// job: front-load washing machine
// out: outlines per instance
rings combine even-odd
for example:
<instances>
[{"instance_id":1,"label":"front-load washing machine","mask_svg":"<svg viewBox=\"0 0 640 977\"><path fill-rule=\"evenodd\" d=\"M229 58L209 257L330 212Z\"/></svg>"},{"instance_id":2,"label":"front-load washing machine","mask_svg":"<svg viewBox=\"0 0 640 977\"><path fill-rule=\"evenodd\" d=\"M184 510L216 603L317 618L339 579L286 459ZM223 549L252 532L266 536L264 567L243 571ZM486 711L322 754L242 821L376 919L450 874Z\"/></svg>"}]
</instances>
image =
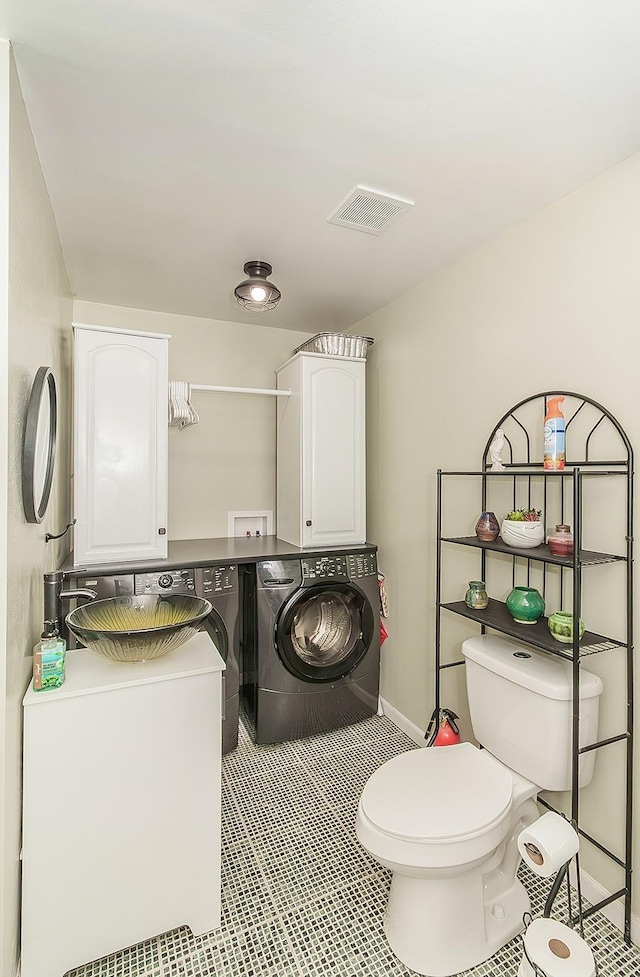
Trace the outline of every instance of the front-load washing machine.
<instances>
[{"instance_id":1,"label":"front-load washing machine","mask_svg":"<svg viewBox=\"0 0 640 977\"><path fill-rule=\"evenodd\" d=\"M201 626L211 637L225 663L224 682L224 704L222 738L224 754L237 747L238 737L239 688L238 647L239 596L237 567L233 565L192 569L180 568L146 572L140 568L135 568L131 573L102 576L98 574L75 577L72 584L77 588L88 588L95 591L100 599L117 596L181 593L195 595L206 598L212 604L212 611Z\"/></svg>"},{"instance_id":2,"label":"front-load washing machine","mask_svg":"<svg viewBox=\"0 0 640 977\"><path fill-rule=\"evenodd\" d=\"M289 560L262 561L245 571L245 617L243 625L243 650L244 698L249 722L258 744L291 740L336 729L377 713L380 659L377 562L375 552L338 552Z\"/></svg>"}]
</instances>

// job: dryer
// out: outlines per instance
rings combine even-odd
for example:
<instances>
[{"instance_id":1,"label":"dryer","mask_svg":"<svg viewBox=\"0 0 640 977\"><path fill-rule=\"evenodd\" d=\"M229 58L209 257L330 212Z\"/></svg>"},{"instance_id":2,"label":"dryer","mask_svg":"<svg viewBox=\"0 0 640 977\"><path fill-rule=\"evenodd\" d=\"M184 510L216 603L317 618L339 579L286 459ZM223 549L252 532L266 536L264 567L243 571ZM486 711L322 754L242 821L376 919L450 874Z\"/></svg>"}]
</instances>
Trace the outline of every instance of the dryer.
<instances>
[{"instance_id":1,"label":"dryer","mask_svg":"<svg viewBox=\"0 0 640 977\"><path fill-rule=\"evenodd\" d=\"M265 560L245 570L245 615L243 629L244 700L250 725L257 744L291 740L333 730L377 713L380 662L378 584L376 554L369 552L337 552L288 560Z\"/></svg>"}]
</instances>

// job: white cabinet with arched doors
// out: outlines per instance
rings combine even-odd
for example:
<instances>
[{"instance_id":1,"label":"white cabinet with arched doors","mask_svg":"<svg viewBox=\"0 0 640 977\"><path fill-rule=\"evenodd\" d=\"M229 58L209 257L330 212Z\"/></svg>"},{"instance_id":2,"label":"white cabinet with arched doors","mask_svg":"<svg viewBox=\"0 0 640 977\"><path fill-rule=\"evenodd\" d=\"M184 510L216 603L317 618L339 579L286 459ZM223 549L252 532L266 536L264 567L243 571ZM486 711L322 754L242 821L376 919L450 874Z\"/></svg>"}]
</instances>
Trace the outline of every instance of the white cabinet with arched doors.
<instances>
[{"instance_id":1,"label":"white cabinet with arched doors","mask_svg":"<svg viewBox=\"0 0 640 977\"><path fill-rule=\"evenodd\" d=\"M132 332L74 323L74 515L75 519L74 562L75 567L147 559L164 559L167 555L168 347L169 335Z\"/></svg>"}]
</instances>

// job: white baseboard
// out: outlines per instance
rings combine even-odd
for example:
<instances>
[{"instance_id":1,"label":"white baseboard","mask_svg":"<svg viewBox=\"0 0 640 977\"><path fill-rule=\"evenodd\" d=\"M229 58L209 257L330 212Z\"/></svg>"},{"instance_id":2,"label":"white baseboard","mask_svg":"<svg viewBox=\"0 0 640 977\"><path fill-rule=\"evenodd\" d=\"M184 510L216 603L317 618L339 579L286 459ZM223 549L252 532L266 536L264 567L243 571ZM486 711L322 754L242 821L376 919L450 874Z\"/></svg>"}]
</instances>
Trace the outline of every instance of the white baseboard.
<instances>
[{"instance_id":1,"label":"white baseboard","mask_svg":"<svg viewBox=\"0 0 640 977\"><path fill-rule=\"evenodd\" d=\"M581 868L580 876L583 896L589 903L594 904L608 897L612 893ZM621 899L616 901L599 910L620 932L624 933L624 906ZM631 923L631 939L636 946L640 946L640 917L632 912ZM575 887L575 869L572 862L570 873L572 883Z\"/></svg>"},{"instance_id":2,"label":"white baseboard","mask_svg":"<svg viewBox=\"0 0 640 977\"><path fill-rule=\"evenodd\" d=\"M420 728L409 720L386 700L381 697L379 701L383 714L414 742L421 747L426 746L424 730Z\"/></svg>"},{"instance_id":3,"label":"white baseboard","mask_svg":"<svg viewBox=\"0 0 640 977\"><path fill-rule=\"evenodd\" d=\"M426 743L424 731L409 720L397 709L380 696L379 702L382 713L413 741L420 747L424 747ZM611 893L585 871L581 869L582 894L589 903L594 904L608 897ZM621 899L599 910L620 932L624 933L624 907ZM632 913L631 926L631 938L634 944L640 947L640 916ZM575 886L575 875L573 881Z\"/></svg>"}]
</instances>

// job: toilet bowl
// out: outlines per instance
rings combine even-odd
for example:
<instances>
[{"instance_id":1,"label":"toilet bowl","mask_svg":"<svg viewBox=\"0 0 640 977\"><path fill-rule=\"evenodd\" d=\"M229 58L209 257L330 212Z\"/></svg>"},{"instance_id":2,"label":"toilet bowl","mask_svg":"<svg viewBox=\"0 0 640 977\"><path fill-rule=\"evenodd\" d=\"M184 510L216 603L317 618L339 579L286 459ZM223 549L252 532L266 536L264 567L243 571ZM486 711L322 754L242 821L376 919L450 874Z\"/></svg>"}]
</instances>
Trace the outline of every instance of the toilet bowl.
<instances>
[{"instance_id":1,"label":"toilet bowl","mask_svg":"<svg viewBox=\"0 0 640 977\"><path fill-rule=\"evenodd\" d=\"M516 877L520 857L516 843L519 832L540 816L534 798L539 788L470 742L452 746L411 751L389 760L372 775L362 793L355 824L359 841L375 859L394 873L385 919L385 933L392 949L405 965L426 977L448 977L481 963L523 929L522 916L531 909L527 893Z\"/></svg>"},{"instance_id":2,"label":"toilet bowl","mask_svg":"<svg viewBox=\"0 0 640 977\"><path fill-rule=\"evenodd\" d=\"M403 963L425 977L450 977L481 963L523 929L523 914L529 911L529 898L516 876L520 859L517 836L540 816L534 798L540 790L566 791L573 787L574 727L572 698L574 686L571 662L488 632L462 642L471 725L483 751L468 743L412 751L391 759L373 774L363 790L356 819L357 835L364 848L393 874L384 927L390 946ZM603 685L599 677L581 668L578 746L597 742L599 706ZM592 780L596 751L586 751L578 763L578 786L585 786Z\"/></svg>"}]
</instances>

